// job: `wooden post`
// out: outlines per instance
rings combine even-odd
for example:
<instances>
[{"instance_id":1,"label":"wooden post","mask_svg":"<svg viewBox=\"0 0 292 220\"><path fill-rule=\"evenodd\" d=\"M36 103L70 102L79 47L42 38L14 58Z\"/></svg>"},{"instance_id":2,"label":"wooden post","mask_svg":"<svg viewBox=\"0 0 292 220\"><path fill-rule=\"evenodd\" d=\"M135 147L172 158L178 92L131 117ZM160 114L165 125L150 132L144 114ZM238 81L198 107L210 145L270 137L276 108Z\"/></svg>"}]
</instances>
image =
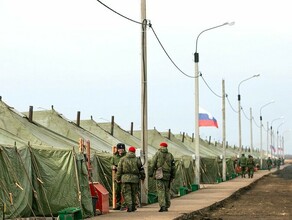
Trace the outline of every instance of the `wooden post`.
<instances>
[{"instance_id":1,"label":"wooden post","mask_svg":"<svg viewBox=\"0 0 292 220\"><path fill-rule=\"evenodd\" d=\"M77 118L76 123L79 128L80 126L80 111L78 111L77 114Z\"/></svg>"},{"instance_id":2,"label":"wooden post","mask_svg":"<svg viewBox=\"0 0 292 220\"><path fill-rule=\"evenodd\" d=\"M115 183L115 179L116 169L113 168L114 165L112 163L112 205L114 210L116 207L116 196ZM115 156L113 155L117 152L117 148L116 146L112 146L112 156Z\"/></svg>"},{"instance_id":3,"label":"wooden post","mask_svg":"<svg viewBox=\"0 0 292 220\"><path fill-rule=\"evenodd\" d=\"M30 106L29 109L29 122L32 122L33 120L33 106Z\"/></svg>"},{"instance_id":4,"label":"wooden post","mask_svg":"<svg viewBox=\"0 0 292 220\"><path fill-rule=\"evenodd\" d=\"M88 139L86 142L86 149L87 163L88 173L90 180L92 175L92 170L90 158L91 157L90 152L90 142Z\"/></svg>"},{"instance_id":5,"label":"wooden post","mask_svg":"<svg viewBox=\"0 0 292 220\"><path fill-rule=\"evenodd\" d=\"M131 122L131 125L130 134L133 135L133 122Z\"/></svg>"},{"instance_id":6,"label":"wooden post","mask_svg":"<svg viewBox=\"0 0 292 220\"><path fill-rule=\"evenodd\" d=\"M111 119L111 134L113 137L114 131L114 116L112 116Z\"/></svg>"},{"instance_id":7,"label":"wooden post","mask_svg":"<svg viewBox=\"0 0 292 220\"><path fill-rule=\"evenodd\" d=\"M182 142L184 142L185 134L185 132L183 132L182 138Z\"/></svg>"}]
</instances>

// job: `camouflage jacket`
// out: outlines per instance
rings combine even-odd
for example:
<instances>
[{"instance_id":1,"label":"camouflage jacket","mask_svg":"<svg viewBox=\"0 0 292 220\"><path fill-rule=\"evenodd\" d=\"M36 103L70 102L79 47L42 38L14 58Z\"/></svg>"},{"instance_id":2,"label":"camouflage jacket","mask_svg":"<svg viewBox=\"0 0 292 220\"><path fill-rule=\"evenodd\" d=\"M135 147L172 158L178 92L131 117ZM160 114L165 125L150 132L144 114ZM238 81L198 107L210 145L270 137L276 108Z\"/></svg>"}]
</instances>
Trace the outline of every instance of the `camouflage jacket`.
<instances>
[{"instance_id":1,"label":"camouflage jacket","mask_svg":"<svg viewBox=\"0 0 292 220\"><path fill-rule=\"evenodd\" d=\"M274 163L273 162L269 157L267 160L267 165L270 166Z\"/></svg>"},{"instance_id":2,"label":"camouflage jacket","mask_svg":"<svg viewBox=\"0 0 292 220\"><path fill-rule=\"evenodd\" d=\"M239 160L239 166L243 166L243 167L247 166L247 158L245 156L241 156Z\"/></svg>"},{"instance_id":3,"label":"camouflage jacket","mask_svg":"<svg viewBox=\"0 0 292 220\"><path fill-rule=\"evenodd\" d=\"M251 168L255 167L255 163L253 158L248 158L247 161L247 167Z\"/></svg>"},{"instance_id":4,"label":"camouflage jacket","mask_svg":"<svg viewBox=\"0 0 292 220\"><path fill-rule=\"evenodd\" d=\"M116 175L116 179L117 181L121 181L123 183L139 183L140 178L142 180L146 179L145 178L145 175L140 158L137 158L134 152L128 152L125 157L121 158L120 162L119 162L117 171Z\"/></svg>"},{"instance_id":5,"label":"camouflage jacket","mask_svg":"<svg viewBox=\"0 0 292 220\"><path fill-rule=\"evenodd\" d=\"M120 156L118 152L117 152L112 156L111 160L111 164L117 167L120 161L120 159L126 155L126 154L125 150Z\"/></svg>"},{"instance_id":6,"label":"camouflage jacket","mask_svg":"<svg viewBox=\"0 0 292 220\"><path fill-rule=\"evenodd\" d=\"M149 168L149 176L151 177L155 176L155 170L156 172L157 168L162 167L163 172L163 176L162 180L171 180L175 178L175 174L176 170L175 167L175 163L173 155L170 153L166 147L161 147L156 153L153 157L152 160L151 164Z\"/></svg>"}]
</instances>

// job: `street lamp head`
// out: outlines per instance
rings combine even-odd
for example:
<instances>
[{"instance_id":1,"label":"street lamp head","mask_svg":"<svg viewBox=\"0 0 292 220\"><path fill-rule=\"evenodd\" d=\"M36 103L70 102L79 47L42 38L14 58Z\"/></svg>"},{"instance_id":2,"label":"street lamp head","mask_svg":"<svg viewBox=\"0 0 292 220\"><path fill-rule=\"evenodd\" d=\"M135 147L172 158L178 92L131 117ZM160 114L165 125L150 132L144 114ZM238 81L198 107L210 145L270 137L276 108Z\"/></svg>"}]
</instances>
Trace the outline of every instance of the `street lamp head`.
<instances>
[{"instance_id":1,"label":"street lamp head","mask_svg":"<svg viewBox=\"0 0 292 220\"><path fill-rule=\"evenodd\" d=\"M227 25L231 26L235 24L235 22L226 22L221 25L222 26Z\"/></svg>"},{"instance_id":2,"label":"street lamp head","mask_svg":"<svg viewBox=\"0 0 292 220\"><path fill-rule=\"evenodd\" d=\"M258 75L254 75L248 78L241 81L238 85L238 94L240 94L240 85L244 82L253 78L256 77L260 76L260 74L256 74Z\"/></svg>"},{"instance_id":3,"label":"street lamp head","mask_svg":"<svg viewBox=\"0 0 292 220\"><path fill-rule=\"evenodd\" d=\"M273 122L277 120L284 119L284 116L280 116L282 117L277 118L273 120L272 120L271 124L271 128L272 128Z\"/></svg>"},{"instance_id":4,"label":"street lamp head","mask_svg":"<svg viewBox=\"0 0 292 220\"><path fill-rule=\"evenodd\" d=\"M209 28L204 30L199 33L196 39L196 48L195 53L197 53L198 40L201 34L207 31L217 28L227 25L231 26L235 24L235 22L226 22L220 25Z\"/></svg>"},{"instance_id":5,"label":"street lamp head","mask_svg":"<svg viewBox=\"0 0 292 220\"><path fill-rule=\"evenodd\" d=\"M263 108L270 104L274 103L276 101L272 100L271 101L267 103L260 108L260 120L262 120L262 113L261 112Z\"/></svg>"}]
</instances>

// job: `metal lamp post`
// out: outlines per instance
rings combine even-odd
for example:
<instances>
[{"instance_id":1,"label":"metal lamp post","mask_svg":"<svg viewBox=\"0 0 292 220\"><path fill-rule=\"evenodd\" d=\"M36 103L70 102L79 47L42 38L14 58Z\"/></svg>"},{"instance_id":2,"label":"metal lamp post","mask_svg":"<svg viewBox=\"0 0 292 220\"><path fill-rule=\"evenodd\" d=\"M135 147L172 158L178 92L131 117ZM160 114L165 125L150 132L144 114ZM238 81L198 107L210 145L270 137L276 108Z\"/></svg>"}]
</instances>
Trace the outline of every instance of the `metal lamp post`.
<instances>
[{"instance_id":1,"label":"metal lamp post","mask_svg":"<svg viewBox=\"0 0 292 220\"><path fill-rule=\"evenodd\" d=\"M274 100L271 100L271 101L267 103L260 108L260 158L261 156L260 161L260 168L262 169L263 160L262 162L263 154L262 144L263 146L262 141L262 126L263 128L262 119L262 109L268 105L274 103Z\"/></svg>"},{"instance_id":2,"label":"metal lamp post","mask_svg":"<svg viewBox=\"0 0 292 220\"><path fill-rule=\"evenodd\" d=\"M282 141L281 139L282 145L282 156L284 160L285 158L285 147L284 138L284 134L291 131L290 129L285 131L282 133Z\"/></svg>"},{"instance_id":3,"label":"metal lamp post","mask_svg":"<svg viewBox=\"0 0 292 220\"><path fill-rule=\"evenodd\" d=\"M196 50L194 55L195 65L195 112L195 168L195 184L200 184L200 162L199 143L199 133L200 135L199 128L199 121L198 123L199 117L199 69L198 65L199 61L199 54L197 51L198 44L198 40L201 34L207 31L217 28L227 25L234 25L234 22L228 23L230 22L226 22L226 23L206 29L199 33L199 34L196 39Z\"/></svg>"},{"instance_id":4,"label":"metal lamp post","mask_svg":"<svg viewBox=\"0 0 292 220\"><path fill-rule=\"evenodd\" d=\"M254 75L248 78L241 81L238 86L238 115L239 131L239 143L240 155L242 152L242 148L241 133L241 106L240 102L241 98L240 93L240 85L244 82L253 78L258 77L261 75L259 74L255 75Z\"/></svg>"},{"instance_id":5,"label":"metal lamp post","mask_svg":"<svg viewBox=\"0 0 292 220\"><path fill-rule=\"evenodd\" d=\"M276 144L277 142L277 149L276 147L277 152L277 156L279 159L279 139L278 141L279 137L279 128L286 122L283 121L277 128L277 139Z\"/></svg>"},{"instance_id":6,"label":"metal lamp post","mask_svg":"<svg viewBox=\"0 0 292 220\"><path fill-rule=\"evenodd\" d=\"M271 143L270 141L272 147L274 142L273 136L273 132L272 128L273 122L277 120L284 119L284 117L282 116L278 118L275 118L275 119L271 121L270 132L270 137L271 141L270 139ZM272 152L271 153L272 155Z\"/></svg>"}]
</instances>

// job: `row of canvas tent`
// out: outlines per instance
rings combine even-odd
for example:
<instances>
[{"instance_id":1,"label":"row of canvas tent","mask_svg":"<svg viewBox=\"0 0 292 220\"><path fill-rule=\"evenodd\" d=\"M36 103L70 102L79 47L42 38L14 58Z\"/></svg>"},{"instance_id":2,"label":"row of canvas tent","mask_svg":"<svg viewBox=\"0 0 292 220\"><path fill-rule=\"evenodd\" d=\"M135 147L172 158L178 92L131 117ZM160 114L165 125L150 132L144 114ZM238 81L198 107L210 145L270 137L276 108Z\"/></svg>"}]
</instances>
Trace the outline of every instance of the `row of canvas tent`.
<instances>
[{"instance_id":1,"label":"row of canvas tent","mask_svg":"<svg viewBox=\"0 0 292 220\"><path fill-rule=\"evenodd\" d=\"M91 150L90 159L93 170L92 175L92 181L101 183L108 191L111 203L112 187L111 163L110 163L112 147L121 142L141 149L141 131L135 131L131 134L123 129L115 123L102 123L97 123L92 119L75 122L67 119L52 108L48 110L21 113L6 104L0 99L0 203L5 203L7 208L6 217L11 218L38 216L56 216L60 210L69 207L80 207L84 218L93 216L93 211L88 179L88 174L85 155L78 151L78 142L80 138L90 141ZM173 153L175 157L177 170L175 180L171 187L172 196L178 195L180 186L191 187L195 178L194 174L195 166L192 155L194 154L194 141L189 136L175 135L168 132L160 132L154 129L148 131L148 151L149 163L157 150L160 142L167 142L169 151ZM222 177L222 161L219 156L222 155L222 147L211 145L200 139L200 145L201 183L216 183L218 179ZM227 162L227 175L234 173L233 161L239 152L233 148L228 148L226 152ZM148 193L156 193L155 184L153 179L149 177Z\"/></svg>"}]
</instances>

